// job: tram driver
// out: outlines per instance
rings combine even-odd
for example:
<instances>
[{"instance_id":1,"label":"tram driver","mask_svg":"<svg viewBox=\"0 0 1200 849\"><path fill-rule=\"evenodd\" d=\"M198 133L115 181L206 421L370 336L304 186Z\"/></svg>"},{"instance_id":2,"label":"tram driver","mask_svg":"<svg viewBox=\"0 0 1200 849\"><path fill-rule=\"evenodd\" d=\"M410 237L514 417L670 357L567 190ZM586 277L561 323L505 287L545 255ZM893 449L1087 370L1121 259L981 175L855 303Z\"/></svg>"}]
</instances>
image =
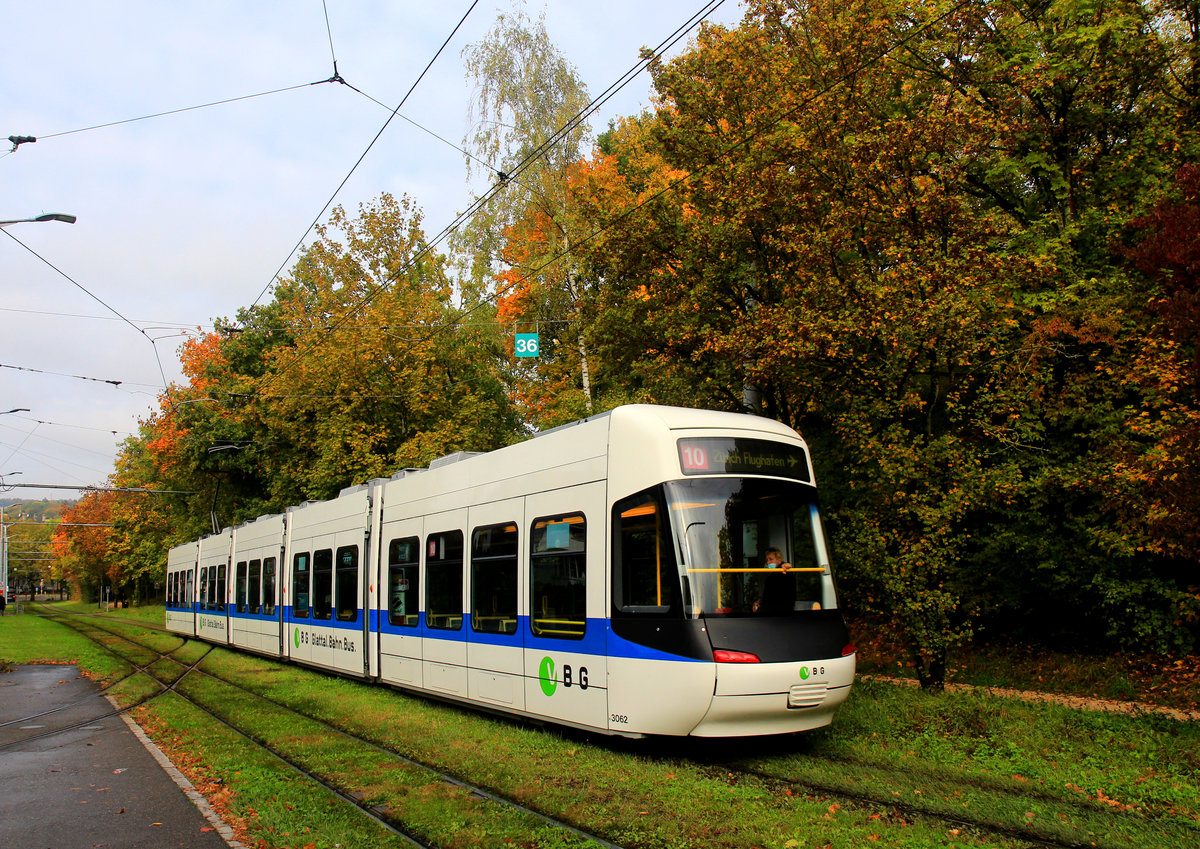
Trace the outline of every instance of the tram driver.
<instances>
[{"instance_id":1,"label":"tram driver","mask_svg":"<svg viewBox=\"0 0 1200 849\"><path fill-rule=\"evenodd\" d=\"M790 611L795 594L794 577L787 574L793 565L784 559L783 552L777 547L769 547L764 553L764 569L779 569L778 573L762 573L761 578L757 583L757 597L752 605L752 612L774 613Z\"/></svg>"}]
</instances>

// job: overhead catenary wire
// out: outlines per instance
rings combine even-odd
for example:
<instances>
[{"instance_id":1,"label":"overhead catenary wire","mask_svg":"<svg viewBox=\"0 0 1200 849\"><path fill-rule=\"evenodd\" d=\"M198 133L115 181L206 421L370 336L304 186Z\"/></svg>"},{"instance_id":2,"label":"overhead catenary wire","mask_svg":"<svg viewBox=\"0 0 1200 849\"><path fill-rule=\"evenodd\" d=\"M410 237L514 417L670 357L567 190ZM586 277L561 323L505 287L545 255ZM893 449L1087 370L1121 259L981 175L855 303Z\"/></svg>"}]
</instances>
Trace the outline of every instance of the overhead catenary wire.
<instances>
[{"instance_id":1,"label":"overhead catenary wire","mask_svg":"<svg viewBox=\"0 0 1200 849\"><path fill-rule=\"evenodd\" d=\"M345 84L353 90L376 103L381 103L348 83L339 74L337 64L337 59L327 5L323 1L323 9L326 26L326 32L330 48L330 55L333 66L333 75L328 79L315 82L282 87L252 94L222 99L180 108L160 111L125 119L97 124L65 131L43 134L39 138L46 139L59 137L131 123L155 118L159 118L191 111L287 92L328 82L339 82ZM153 338L142 328L121 314L60 269L38 254L10 233L6 233L62 276L75 285L99 303L106 309L113 313L115 319L127 323L151 342L160 373L163 378L163 389L169 392L169 386L158 350L155 344L157 340ZM399 115L399 110L412 92L460 28L478 2L472 4L438 51L406 95L404 100L394 109L388 121L397 116L468 156L472 156L461 148L403 115ZM638 72L642 69L643 64L639 63L633 71L629 72L620 80L608 89L605 94L598 98L582 113L573 121L561 130L557 137L567 132L601 104L615 91L621 87ZM693 25L696 18L708 14L724 1L719 0L708 4L702 12L695 16L683 27L678 31L685 31ZM117 386L122 382L93 378L83 378L111 384ZM518 170L513 168L513 173L506 175L507 181L515 180ZM454 226L445 229L438 241L454 230ZM386 122L372 141L372 146L387 126ZM317 217L317 221L332 202L332 197ZM303 236L300 242L284 261L284 265L303 241ZM455 322L453 327L470 326L467 322ZM37 137L19 137L24 141L36 141ZM543 151L557 139L552 137L542 149ZM536 150L528 161L534 161L539 154ZM480 200L486 202L487 197L494 196L494 192ZM278 276L278 272L272 277L272 283ZM363 157L353 166L357 168ZM417 329L426 330L431 329L426 326ZM311 232L312 224L305 233ZM363 156L371 149L369 145ZM344 179L339 189L346 184ZM549 319L541 323L550 323ZM72 377L80 377L75 375L68 375ZM270 282L266 289L270 289ZM351 175L355 169L351 169ZM458 220L464 220L461 216ZM14 141L14 150L16 145Z\"/></svg>"},{"instance_id":2,"label":"overhead catenary wire","mask_svg":"<svg viewBox=\"0 0 1200 849\"><path fill-rule=\"evenodd\" d=\"M428 240L381 283L372 285L364 296L345 310L337 321L331 323L331 329L344 325L350 316L356 314L387 288L389 284L414 267L417 263L490 202L496 195L505 190L566 135L572 131L634 79L659 55L673 47L699 23L718 9L726 0L709 0L704 7L695 13L656 46L649 55L644 55L612 84L570 118L554 133L525 156L508 171L501 171L491 164L487 166L501 178L441 230L432 240ZM271 377L277 377L291 369L300 359L297 354ZM498 296L493 295L471 309L472 313ZM271 283L259 294L259 301L265 295ZM282 271L283 265L272 278L272 283ZM458 326L459 322L452 322L450 326ZM420 341L430 341L428 337Z\"/></svg>"},{"instance_id":3,"label":"overhead catenary wire","mask_svg":"<svg viewBox=\"0 0 1200 849\"><path fill-rule=\"evenodd\" d=\"M209 102L152 113L136 117L112 121L75 129L33 136L22 137L21 144L87 132L204 109L287 92L338 81L333 78L292 85L252 94L237 96ZM10 153L15 151L20 144L14 141L14 146Z\"/></svg>"},{"instance_id":4,"label":"overhead catenary wire","mask_svg":"<svg viewBox=\"0 0 1200 849\"><path fill-rule=\"evenodd\" d=\"M54 372L30 367L18 366L10 364L0 363L0 368L4 368L33 373L43 374L101 383L110 384L115 387L119 387L125 382L118 380L104 379Z\"/></svg>"},{"instance_id":5,"label":"overhead catenary wire","mask_svg":"<svg viewBox=\"0 0 1200 849\"><path fill-rule=\"evenodd\" d=\"M420 83L446 48L478 4L479 0L472 0L472 3L432 57L375 135L304 232L251 305L256 306L271 288L288 263L303 244L308 235L318 224L343 188L353 175Z\"/></svg>"},{"instance_id":6,"label":"overhead catenary wire","mask_svg":"<svg viewBox=\"0 0 1200 849\"><path fill-rule=\"evenodd\" d=\"M50 421L22 416L14 416L14 419L34 422L40 425L93 431L98 432L109 433L115 435L133 435L128 431L93 426L91 425L79 425ZM4 421L0 419L0 426L5 426Z\"/></svg>"},{"instance_id":7,"label":"overhead catenary wire","mask_svg":"<svg viewBox=\"0 0 1200 849\"><path fill-rule=\"evenodd\" d=\"M79 289L125 323L131 327L151 344L159 371L163 381L164 391L170 386L154 340L147 333L103 300L18 238L4 228L0 228L0 232L14 241L54 271L63 278Z\"/></svg>"}]
</instances>

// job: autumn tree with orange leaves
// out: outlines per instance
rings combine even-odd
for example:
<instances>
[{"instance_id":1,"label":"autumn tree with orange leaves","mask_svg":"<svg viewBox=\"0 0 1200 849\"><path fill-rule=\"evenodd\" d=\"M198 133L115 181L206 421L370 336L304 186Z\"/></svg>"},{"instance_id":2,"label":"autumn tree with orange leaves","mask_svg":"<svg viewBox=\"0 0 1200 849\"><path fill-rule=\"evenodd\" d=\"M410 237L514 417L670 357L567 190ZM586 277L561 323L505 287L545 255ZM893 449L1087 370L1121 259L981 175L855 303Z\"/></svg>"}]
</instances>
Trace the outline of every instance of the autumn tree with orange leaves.
<instances>
[{"instance_id":1,"label":"autumn tree with orange leaves","mask_svg":"<svg viewBox=\"0 0 1200 849\"><path fill-rule=\"evenodd\" d=\"M124 561L112 555L110 550L113 534L111 527L115 493L89 493L63 512L62 525L54 532L53 541L55 553L58 560L56 577L76 587L80 596L89 601L105 601L107 589L109 599L115 599L117 590L126 580Z\"/></svg>"},{"instance_id":2,"label":"autumn tree with orange leaves","mask_svg":"<svg viewBox=\"0 0 1200 849\"><path fill-rule=\"evenodd\" d=\"M898 628L924 684L940 686L951 649L979 629L1007 637L1166 648L1190 644L1189 600L1180 560L1154 555L1154 527L1134 521L1124 471L1130 457L1153 456L1161 444L1130 417L1147 395L1124 377L1141 362L1152 323L1147 284L1122 272L1112 246L1133 209L1147 208L1179 155L1196 150L1195 128L1182 120L1178 39L1195 38L1184 28L1163 27L1140 3L1025 5L1001 3L940 7L753 1L742 27L706 29L692 52L655 67L658 111L625 124L606 141L621 167L597 213L604 246L592 260L605 280L591 332L598 352L631 392L665 402L761 412L799 427L814 443L850 605Z\"/></svg>"}]
</instances>

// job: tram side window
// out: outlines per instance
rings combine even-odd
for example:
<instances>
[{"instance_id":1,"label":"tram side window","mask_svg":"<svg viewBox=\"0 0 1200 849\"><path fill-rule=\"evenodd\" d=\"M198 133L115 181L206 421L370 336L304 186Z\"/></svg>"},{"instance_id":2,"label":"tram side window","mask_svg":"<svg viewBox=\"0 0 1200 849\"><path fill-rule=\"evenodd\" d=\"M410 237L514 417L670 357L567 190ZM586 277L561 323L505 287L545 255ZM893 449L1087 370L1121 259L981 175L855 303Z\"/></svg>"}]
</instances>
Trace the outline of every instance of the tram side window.
<instances>
[{"instance_id":1,"label":"tram side window","mask_svg":"<svg viewBox=\"0 0 1200 849\"><path fill-rule=\"evenodd\" d=\"M323 549L314 552L313 564L312 610L314 619L327 620L331 619L333 606L333 554L332 549Z\"/></svg>"},{"instance_id":2,"label":"tram side window","mask_svg":"<svg viewBox=\"0 0 1200 849\"><path fill-rule=\"evenodd\" d=\"M355 621L358 616L358 565L359 551L357 546L345 546L337 549L336 566L336 616L339 621Z\"/></svg>"},{"instance_id":3,"label":"tram side window","mask_svg":"<svg viewBox=\"0 0 1200 849\"><path fill-rule=\"evenodd\" d=\"M208 589L208 582L209 570L205 568L200 571L199 593L202 609L207 609Z\"/></svg>"},{"instance_id":4,"label":"tram side window","mask_svg":"<svg viewBox=\"0 0 1200 849\"><path fill-rule=\"evenodd\" d=\"M210 566L207 570L209 574L208 587L208 593L206 601L206 608L211 611L217 610L217 600L218 596L217 589L217 566Z\"/></svg>"},{"instance_id":5,"label":"tram side window","mask_svg":"<svg viewBox=\"0 0 1200 849\"><path fill-rule=\"evenodd\" d=\"M818 610L825 606L836 606L836 601L826 597L826 576L818 557L814 535L822 534L819 517L814 506L807 511L796 511L794 516L792 564L795 569L796 588L794 610Z\"/></svg>"},{"instance_id":6,"label":"tram side window","mask_svg":"<svg viewBox=\"0 0 1200 849\"><path fill-rule=\"evenodd\" d=\"M515 634L517 630L518 584L517 572L518 554L518 527L513 522L498 525L476 528L472 534L471 563L471 617L472 630L483 633L504 634Z\"/></svg>"},{"instance_id":7,"label":"tram side window","mask_svg":"<svg viewBox=\"0 0 1200 849\"><path fill-rule=\"evenodd\" d=\"M263 560L262 613L266 615L274 615L275 611L276 579L276 558L270 557Z\"/></svg>"},{"instance_id":8,"label":"tram side window","mask_svg":"<svg viewBox=\"0 0 1200 849\"><path fill-rule=\"evenodd\" d=\"M614 560L613 588L615 612L622 614L667 614L676 601L679 578L664 505L655 490L649 490L618 502L613 508Z\"/></svg>"},{"instance_id":9,"label":"tram side window","mask_svg":"<svg viewBox=\"0 0 1200 849\"><path fill-rule=\"evenodd\" d=\"M261 602L260 596L261 592L261 580L262 560L255 559L250 561L248 565L249 570L248 579L248 593L247 604L248 612L252 614L257 614L260 612Z\"/></svg>"},{"instance_id":10,"label":"tram side window","mask_svg":"<svg viewBox=\"0 0 1200 849\"><path fill-rule=\"evenodd\" d=\"M419 540L416 536L400 539L394 539L389 543L388 556L388 622L394 626L416 627L419 623Z\"/></svg>"},{"instance_id":11,"label":"tram side window","mask_svg":"<svg viewBox=\"0 0 1200 849\"><path fill-rule=\"evenodd\" d=\"M217 576L216 585L217 591L214 609L219 610L223 615L226 611L227 596L226 587L226 564L219 564L217 567Z\"/></svg>"},{"instance_id":12,"label":"tram side window","mask_svg":"<svg viewBox=\"0 0 1200 849\"><path fill-rule=\"evenodd\" d=\"M292 610L293 617L300 618L308 618L310 609L310 579L311 575L310 562L310 553L295 553L293 563Z\"/></svg>"},{"instance_id":13,"label":"tram side window","mask_svg":"<svg viewBox=\"0 0 1200 849\"><path fill-rule=\"evenodd\" d=\"M463 555L463 531L451 531L431 535L427 538L426 575L426 624L428 628L446 630L460 630L462 625Z\"/></svg>"},{"instance_id":14,"label":"tram side window","mask_svg":"<svg viewBox=\"0 0 1200 849\"><path fill-rule=\"evenodd\" d=\"M247 608L247 562L241 561L236 564L236 587L235 591L236 605L236 611L239 613L245 613Z\"/></svg>"},{"instance_id":15,"label":"tram side window","mask_svg":"<svg viewBox=\"0 0 1200 849\"><path fill-rule=\"evenodd\" d=\"M191 608L193 602L194 580L193 573L190 569L187 573L186 582L186 606Z\"/></svg>"},{"instance_id":16,"label":"tram side window","mask_svg":"<svg viewBox=\"0 0 1200 849\"><path fill-rule=\"evenodd\" d=\"M586 627L586 523L583 515L572 515L540 519L533 523L530 540L531 552L531 590L530 623L535 636L563 639L583 639Z\"/></svg>"}]
</instances>

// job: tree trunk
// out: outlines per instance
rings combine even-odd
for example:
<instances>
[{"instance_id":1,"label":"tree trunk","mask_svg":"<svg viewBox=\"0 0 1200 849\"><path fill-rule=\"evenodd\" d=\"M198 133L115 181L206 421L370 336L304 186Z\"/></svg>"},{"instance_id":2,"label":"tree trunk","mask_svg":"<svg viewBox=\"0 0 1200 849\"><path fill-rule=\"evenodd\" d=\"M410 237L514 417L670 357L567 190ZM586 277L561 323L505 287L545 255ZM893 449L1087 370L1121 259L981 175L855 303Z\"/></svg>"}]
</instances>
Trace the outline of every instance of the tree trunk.
<instances>
[{"instance_id":1,"label":"tree trunk","mask_svg":"<svg viewBox=\"0 0 1200 849\"><path fill-rule=\"evenodd\" d=\"M913 652L918 680L922 689L932 693L942 693L945 687L947 653L945 649L934 650L926 649L914 650Z\"/></svg>"}]
</instances>

